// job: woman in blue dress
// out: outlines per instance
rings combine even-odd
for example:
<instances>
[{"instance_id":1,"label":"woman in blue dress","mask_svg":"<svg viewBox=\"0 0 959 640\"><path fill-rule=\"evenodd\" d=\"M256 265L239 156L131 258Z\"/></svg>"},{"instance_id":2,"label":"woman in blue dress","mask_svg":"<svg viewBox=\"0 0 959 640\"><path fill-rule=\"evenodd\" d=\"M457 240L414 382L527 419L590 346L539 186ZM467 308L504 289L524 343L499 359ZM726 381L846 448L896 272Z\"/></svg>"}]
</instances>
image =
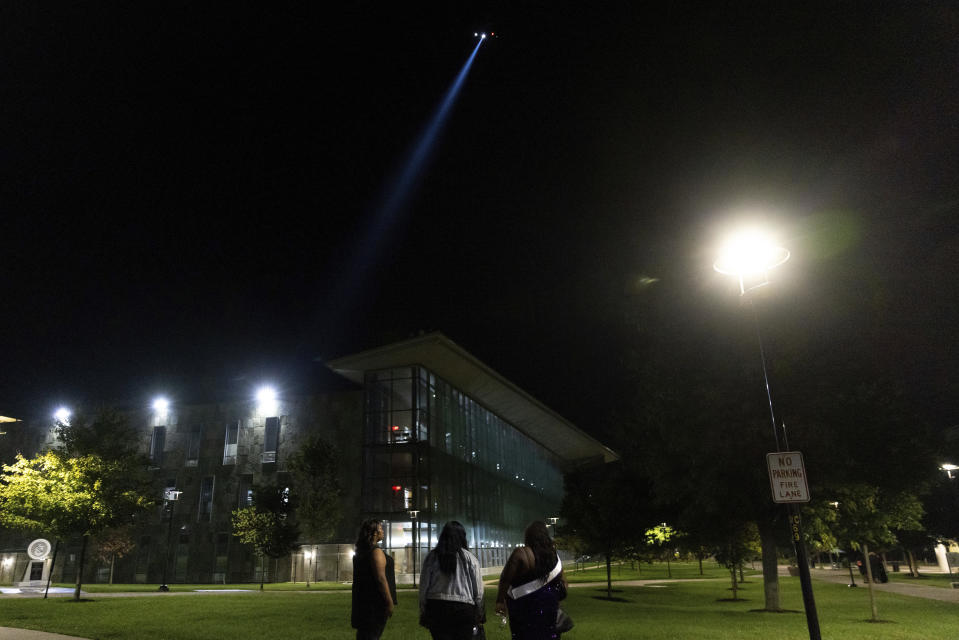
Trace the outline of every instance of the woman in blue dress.
<instances>
[{"instance_id":1,"label":"woman in blue dress","mask_svg":"<svg viewBox=\"0 0 959 640\"><path fill-rule=\"evenodd\" d=\"M548 533L545 523L536 520L528 526L524 535L524 546L516 548L511 555L500 577L495 609L500 615L508 614L512 640L554 640L560 638L560 633L555 628L559 603L566 595L566 582L554 544Z\"/></svg>"}]
</instances>

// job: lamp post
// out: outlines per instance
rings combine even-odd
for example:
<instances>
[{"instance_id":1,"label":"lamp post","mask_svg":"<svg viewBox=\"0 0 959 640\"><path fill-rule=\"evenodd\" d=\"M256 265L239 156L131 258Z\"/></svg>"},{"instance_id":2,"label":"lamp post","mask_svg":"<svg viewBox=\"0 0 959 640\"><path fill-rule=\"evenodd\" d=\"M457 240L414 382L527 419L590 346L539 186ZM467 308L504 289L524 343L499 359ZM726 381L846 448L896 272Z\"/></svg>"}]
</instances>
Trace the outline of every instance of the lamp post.
<instances>
[{"instance_id":1,"label":"lamp post","mask_svg":"<svg viewBox=\"0 0 959 640\"><path fill-rule=\"evenodd\" d=\"M737 233L729 238L714 265L715 271L738 278L741 297L747 301L752 309L763 373L776 452L784 452L783 445L788 449L784 424L782 428L782 444L774 412L765 354L758 316L751 296L746 296L769 283L768 272L785 263L790 257L790 252L774 243L769 236L757 230L750 229ZM811 583L808 559L803 541L800 512L797 502L788 501L788 509L791 533L799 568L802 592L810 640L822 640Z\"/></svg>"},{"instance_id":2,"label":"lamp post","mask_svg":"<svg viewBox=\"0 0 959 640\"><path fill-rule=\"evenodd\" d=\"M551 537L555 539L556 535L556 525L558 521L559 517L547 517L546 522L548 530L551 534Z\"/></svg>"},{"instance_id":3,"label":"lamp post","mask_svg":"<svg viewBox=\"0 0 959 640\"><path fill-rule=\"evenodd\" d=\"M310 580L313 563L313 558L314 552L312 549L304 552L305 558L309 562L307 571L306 572L306 587L309 588L310 586Z\"/></svg>"},{"instance_id":4,"label":"lamp post","mask_svg":"<svg viewBox=\"0 0 959 640\"><path fill-rule=\"evenodd\" d=\"M409 510L408 512L411 518L412 524L413 558L413 585L416 586L417 561L418 543L418 536L417 517L420 510Z\"/></svg>"},{"instance_id":5,"label":"lamp post","mask_svg":"<svg viewBox=\"0 0 959 640\"><path fill-rule=\"evenodd\" d=\"M170 591L167 582L167 570L169 562L171 543L172 527L175 504L183 492L174 490L166 490L164 493L164 508L168 513L168 528L166 546L166 556L163 563L162 579L162 583L158 590L164 592Z\"/></svg>"}]
</instances>

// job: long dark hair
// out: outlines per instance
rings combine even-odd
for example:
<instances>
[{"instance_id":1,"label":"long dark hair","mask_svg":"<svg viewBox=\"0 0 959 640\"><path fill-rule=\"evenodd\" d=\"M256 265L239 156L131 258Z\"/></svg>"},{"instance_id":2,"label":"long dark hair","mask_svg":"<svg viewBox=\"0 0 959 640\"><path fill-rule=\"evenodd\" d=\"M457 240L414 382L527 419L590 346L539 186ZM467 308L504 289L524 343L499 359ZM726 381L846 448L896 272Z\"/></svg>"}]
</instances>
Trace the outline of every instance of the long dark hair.
<instances>
[{"instance_id":1,"label":"long dark hair","mask_svg":"<svg viewBox=\"0 0 959 640\"><path fill-rule=\"evenodd\" d=\"M375 519L368 519L363 522L360 527L355 545L355 552L367 552L372 550L376 544L375 540L378 526L382 526L382 521Z\"/></svg>"},{"instance_id":2,"label":"long dark hair","mask_svg":"<svg viewBox=\"0 0 959 640\"><path fill-rule=\"evenodd\" d=\"M533 521L526 529L524 535L524 543L526 547L530 548L534 555L535 561L533 573L536 578L547 576L555 565L557 558L554 542L550 537L545 523L541 521Z\"/></svg>"},{"instance_id":3,"label":"long dark hair","mask_svg":"<svg viewBox=\"0 0 959 640\"><path fill-rule=\"evenodd\" d=\"M457 557L461 549L468 550L466 530L462 524L457 521L449 521L444 526L434 551L437 555L441 571L449 576L454 574L457 564Z\"/></svg>"}]
</instances>

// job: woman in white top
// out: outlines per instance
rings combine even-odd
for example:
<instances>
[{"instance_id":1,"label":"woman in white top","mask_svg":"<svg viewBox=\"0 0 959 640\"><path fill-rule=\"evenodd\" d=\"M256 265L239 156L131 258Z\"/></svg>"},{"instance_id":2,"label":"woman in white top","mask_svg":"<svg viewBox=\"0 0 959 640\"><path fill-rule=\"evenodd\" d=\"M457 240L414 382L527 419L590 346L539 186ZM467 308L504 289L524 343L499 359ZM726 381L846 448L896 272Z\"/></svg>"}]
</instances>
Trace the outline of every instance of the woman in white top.
<instances>
[{"instance_id":1,"label":"woman in white top","mask_svg":"<svg viewBox=\"0 0 959 640\"><path fill-rule=\"evenodd\" d=\"M456 521L449 521L443 528L436 547L429 553L424 561L419 589L421 624L429 629L434 640L469 640L474 634L474 629L485 621L485 612L483 598L483 585L477 558L468 549L466 531L462 524Z\"/></svg>"}]
</instances>

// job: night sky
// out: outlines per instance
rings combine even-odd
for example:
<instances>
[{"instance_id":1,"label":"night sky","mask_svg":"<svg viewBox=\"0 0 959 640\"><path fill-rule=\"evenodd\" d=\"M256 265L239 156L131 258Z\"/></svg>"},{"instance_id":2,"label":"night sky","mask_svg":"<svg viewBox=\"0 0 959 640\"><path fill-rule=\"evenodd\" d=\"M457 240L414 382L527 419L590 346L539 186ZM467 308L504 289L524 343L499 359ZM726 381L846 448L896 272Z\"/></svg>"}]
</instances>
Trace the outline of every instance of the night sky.
<instances>
[{"instance_id":1,"label":"night sky","mask_svg":"<svg viewBox=\"0 0 959 640\"><path fill-rule=\"evenodd\" d=\"M959 241L959 14L953 3L657 3L444 3L428 10L420 3L124 3L10 2L0 7L0 279L4 302L0 325L0 414L30 414L80 402L147 403L157 391L195 400L213 388L246 389L265 379L298 388L327 359L437 329L585 430L602 435L621 348L623 310L644 303L636 289L654 286L662 297L685 301L660 331L679 333L715 308L735 304L736 291L709 268L720 231L745 215L772 225L794 255L777 276L798 317L826 343L848 333L865 286L881 282L888 331L876 351L890 351L943 426L959 423L956 389ZM384 219L377 204L474 46L478 28L500 36L482 45L429 161L405 206Z\"/></svg>"}]
</instances>

